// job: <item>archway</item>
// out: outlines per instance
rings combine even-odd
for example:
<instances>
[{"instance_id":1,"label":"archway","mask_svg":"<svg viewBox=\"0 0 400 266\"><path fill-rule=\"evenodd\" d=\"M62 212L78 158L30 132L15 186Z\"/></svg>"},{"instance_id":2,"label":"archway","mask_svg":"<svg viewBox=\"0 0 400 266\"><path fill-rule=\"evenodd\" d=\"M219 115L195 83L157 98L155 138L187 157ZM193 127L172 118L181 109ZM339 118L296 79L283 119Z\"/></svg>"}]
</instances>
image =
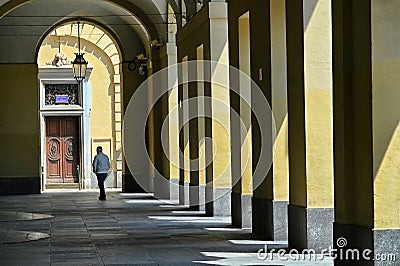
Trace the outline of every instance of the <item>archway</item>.
<instances>
[{"instance_id":1,"label":"archway","mask_svg":"<svg viewBox=\"0 0 400 266\"><path fill-rule=\"evenodd\" d=\"M49 33L42 42L38 55L40 102L41 142L41 166L43 170L43 187L69 187L92 188L96 186L96 179L91 170L91 162L95 154L94 150L99 144L110 157L112 170L106 183L107 187L122 187L122 118L121 71L120 66L122 55L118 45L107 32L94 24L81 22L79 26L81 34L81 46L86 58L89 62L89 71L82 87L78 86L71 76L71 63L77 48L77 32L78 24L71 22L59 26ZM68 155L64 143L66 138L71 141L69 145L74 152ZM64 128L75 127L73 136ZM75 126L69 125L69 120L74 120ZM57 150L56 154L52 156L52 150ZM69 137L60 137L65 133Z\"/></svg>"},{"instance_id":2,"label":"archway","mask_svg":"<svg viewBox=\"0 0 400 266\"><path fill-rule=\"evenodd\" d=\"M41 169L42 164L40 157L42 150L40 142L40 135L43 128L40 117L40 102L38 74L39 70L38 59L40 47L45 40L45 36L60 28L63 24L81 18L85 23L86 34L92 34L90 40L85 41L83 32L82 38L89 48L89 44L94 42L99 51L104 50L103 54L85 51L87 56L95 58L102 58L103 62L109 61L104 69L108 76L114 76L110 80L115 84L120 83L120 91L119 106L122 120L123 109L133 92L146 76L139 76L137 69L129 67L139 54L145 54L145 58L151 58L148 54L151 50L150 41L159 38L162 44L166 26L158 5L144 1L138 1L133 4L128 1L79 1L74 6L62 1L48 1L20 1L4 2L0 8L1 17L0 21L1 27L0 32L1 46L0 55L2 72L1 76L4 82L1 86L4 97L2 104L9 112L10 116L2 112L1 119L5 125L0 132L2 139L1 143L9 155L1 165L4 170L1 174L1 181L11 185L4 189L5 194L34 193L40 193ZM108 45L109 41L104 42L106 34L96 40L93 33L101 28L108 35L119 48L115 49ZM72 33L66 37L70 43L71 53L76 40L76 34ZM58 51L58 45L54 43L48 46L49 50ZM21 97L15 98L17 89ZM48 58L44 61L49 61L53 58ZM118 50L117 54L111 49ZM118 60L114 60L115 53ZM73 55L68 57L73 60Z\"/></svg>"}]
</instances>

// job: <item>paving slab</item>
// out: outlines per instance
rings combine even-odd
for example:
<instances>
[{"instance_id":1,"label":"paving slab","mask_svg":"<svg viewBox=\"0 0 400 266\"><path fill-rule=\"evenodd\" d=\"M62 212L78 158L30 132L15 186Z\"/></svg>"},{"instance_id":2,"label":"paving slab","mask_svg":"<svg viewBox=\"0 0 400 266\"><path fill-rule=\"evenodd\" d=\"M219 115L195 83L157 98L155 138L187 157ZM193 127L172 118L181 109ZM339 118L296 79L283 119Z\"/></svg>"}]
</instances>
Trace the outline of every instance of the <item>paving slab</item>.
<instances>
[{"instance_id":1,"label":"paving slab","mask_svg":"<svg viewBox=\"0 0 400 266\"><path fill-rule=\"evenodd\" d=\"M174 202L157 200L150 194L132 194L115 191L107 193L107 201L101 202L97 201L98 191L77 191L57 190L38 195L0 196L0 265L334 265L331 257L317 263L308 261L283 261L275 256L267 259L257 258L257 250L263 247L266 243L251 235L249 230L234 229L230 224L230 218L215 218L205 216L203 212L191 211L185 207L174 205ZM268 242L268 247L280 247L287 248L287 243Z\"/></svg>"}]
</instances>

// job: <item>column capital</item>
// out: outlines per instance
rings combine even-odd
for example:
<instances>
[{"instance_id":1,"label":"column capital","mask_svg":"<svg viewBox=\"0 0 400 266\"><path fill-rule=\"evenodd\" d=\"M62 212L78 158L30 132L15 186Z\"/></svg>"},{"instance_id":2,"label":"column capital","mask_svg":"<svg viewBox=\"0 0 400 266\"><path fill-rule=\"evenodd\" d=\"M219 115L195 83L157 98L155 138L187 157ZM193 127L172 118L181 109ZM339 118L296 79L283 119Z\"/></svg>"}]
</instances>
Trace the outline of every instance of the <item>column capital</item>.
<instances>
[{"instance_id":1,"label":"column capital","mask_svg":"<svg viewBox=\"0 0 400 266\"><path fill-rule=\"evenodd\" d=\"M228 17L228 11L227 4L224 0L223 2L210 2L208 3L209 13L209 19L227 19Z\"/></svg>"}]
</instances>

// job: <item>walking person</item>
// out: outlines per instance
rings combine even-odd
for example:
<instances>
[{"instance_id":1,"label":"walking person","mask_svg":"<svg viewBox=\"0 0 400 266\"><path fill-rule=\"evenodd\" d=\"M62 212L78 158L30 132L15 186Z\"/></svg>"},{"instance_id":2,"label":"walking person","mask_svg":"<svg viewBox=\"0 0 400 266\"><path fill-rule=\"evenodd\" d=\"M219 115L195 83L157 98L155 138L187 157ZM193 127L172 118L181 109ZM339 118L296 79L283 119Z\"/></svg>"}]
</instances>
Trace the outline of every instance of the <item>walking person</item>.
<instances>
[{"instance_id":1,"label":"walking person","mask_svg":"<svg viewBox=\"0 0 400 266\"><path fill-rule=\"evenodd\" d=\"M106 197L104 185L105 179L107 178L109 169L110 169L110 162L109 157L102 152L102 150L103 150L101 146L98 146L96 150L97 154L94 158L93 163L93 170L97 177L99 189L100 189L100 193L99 200L103 201L106 200Z\"/></svg>"}]
</instances>

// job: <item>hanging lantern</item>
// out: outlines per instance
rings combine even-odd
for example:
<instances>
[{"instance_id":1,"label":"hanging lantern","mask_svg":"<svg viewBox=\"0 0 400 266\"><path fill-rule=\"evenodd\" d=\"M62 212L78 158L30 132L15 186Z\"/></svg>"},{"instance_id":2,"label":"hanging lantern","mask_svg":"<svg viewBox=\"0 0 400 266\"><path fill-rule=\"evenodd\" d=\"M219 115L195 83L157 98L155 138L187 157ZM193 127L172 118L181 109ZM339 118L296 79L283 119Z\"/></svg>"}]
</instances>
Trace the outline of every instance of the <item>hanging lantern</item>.
<instances>
[{"instance_id":1,"label":"hanging lantern","mask_svg":"<svg viewBox=\"0 0 400 266\"><path fill-rule=\"evenodd\" d=\"M84 53L75 53L76 57L74 61L72 63L74 77L77 81L79 83L83 81L85 79L87 67L88 62L86 60L85 62L84 56L83 58Z\"/></svg>"},{"instance_id":2,"label":"hanging lantern","mask_svg":"<svg viewBox=\"0 0 400 266\"><path fill-rule=\"evenodd\" d=\"M80 83L85 79L88 62L83 58L84 53L81 53L80 50L80 23L78 20L78 53L75 53L76 56L73 62L72 63L74 78L78 81L76 82Z\"/></svg>"}]
</instances>

